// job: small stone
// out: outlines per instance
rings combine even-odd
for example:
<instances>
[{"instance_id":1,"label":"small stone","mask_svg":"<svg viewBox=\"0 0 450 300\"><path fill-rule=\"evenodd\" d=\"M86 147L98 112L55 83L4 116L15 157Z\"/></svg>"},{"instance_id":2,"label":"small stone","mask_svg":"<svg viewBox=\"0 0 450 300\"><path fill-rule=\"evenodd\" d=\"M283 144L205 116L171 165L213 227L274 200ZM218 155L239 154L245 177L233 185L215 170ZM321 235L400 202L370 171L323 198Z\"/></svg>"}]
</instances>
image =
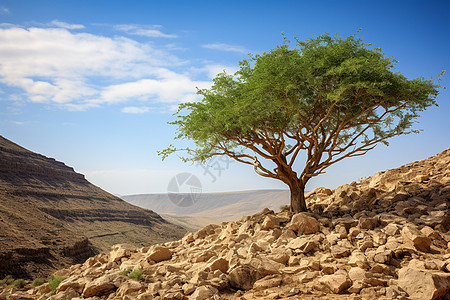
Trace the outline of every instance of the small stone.
<instances>
[{"instance_id":1,"label":"small stone","mask_svg":"<svg viewBox=\"0 0 450 300\"><path fill-rule=\"evenodd\" d=\"M328 287L333 293L338 294L343 292L350 286L350 282L346 275L344 274L338 273L340 274L336 273L335 274L322 276L319 280L320 283Z\"/></svg>"},{"instance_id":2,"label":"small stone","mask_svg":"<svg viewBox=\"0 0 450 300\"><path fill-rule=\"evenodd\" d=\"M279 286L280 285L282 281L282 277L278 275L270 275L272 276L267 276L263 278L256 281L253 286L253 289L257 291Z\"/></svg>"},{"instance_id":3,"label":"small stone","mask_svg":"<svg viewBox=\"0 0 450 300\"><path fill-rule=\"evenodd\" d=\"M354 251L351 255L349 259L348 263L350 266L359 267L364 269L368 269L369 267L369 265L366 257L363 252L359 251Z\"/></svg>"},{"instance_id":4,"label":"small stone","mask_svg":"<svg viewBox=\"0 0 450 300\"><path fill-rule=\"evenodd\" d=\"M299 250L303 252L303 253L307 253L312 250L317 246L317 242L309 238L303 237L298 237L298 238L291 240L287 245L288 248L295 250Z\"/></svg>"},{"instance_id":5,"label":"small stone","mask_svg":"<svg viewBox=\"0 0 450 300\"><path fill-rule=\"evenodd\" d=\"M228 262L226 259L222 258L218 258L208 264L208 266L211 272L214 272L215 270L219 270L223 273L226 273L228 269Z\"/></svg>"},{"instance_id":6,"label":"small stone","mask_svg":"<svg viewBox=\"0 0 450 300\"><path fill-rule=\"evenodd\" d=\"M385 226L384 231L387 235L392 236L397 235L400 231L397 224L393 224L392 223Z\"/></svg>"},{"instance_id":7,"label":"small stone","mask_svg":"<svg viewBox=\"0 0 450 300\"><path fill-rule=\"evenodd\" d=\"M248 290L252 288L254 283L258 280L261 276L257 270L253 267L246 265L242 265L244 266L239 266L230 271L229 275L230 285L237 289L244 290Z\"/></svg>"},{"instance_id":8,"label":"small stone","mask_svg":"<svg viewBox=\"0 0 450 300\"><path fill-rule=\"evenodd\" d=\"M366 249L371 248L374 246L372 241L369 241L365 240L360 243L358 243L360 251L365 252Z\"/></svg>"},{"instance_id":9,"label":"small stone","mask_svg":"<svg viewBox=\"0 0 450 300\"><path fill-rule=\"evenodd\" d=\"M331 247L331 252L333 256L334 257L336 258L347 257L351 254L351 250L342 246L338 245L336 245Z\"/></svg>"},{"instance_id":10,"label":"small stone","mask_svg":"<svg viewBox=\"0 0 450 300\"><path fill-rule=\"evenodd\" d=\"M375 228L378 224L378 219L373 217L361 217L359 220L359 227L362 229L366 229L370 230Z\"/></svg>"},{"instance_id":11,"label":"small stone","mask_svg":"<svg viewBox=\"0 0 450 300\"><path fill-rule=\"evenodd\" d=\"M211 299L213 296L218 294L218 290L214 287L209 285L204 285L199 287L198 287L189 298L189 300L198 300Z\"/></svg>"}]
</instances>

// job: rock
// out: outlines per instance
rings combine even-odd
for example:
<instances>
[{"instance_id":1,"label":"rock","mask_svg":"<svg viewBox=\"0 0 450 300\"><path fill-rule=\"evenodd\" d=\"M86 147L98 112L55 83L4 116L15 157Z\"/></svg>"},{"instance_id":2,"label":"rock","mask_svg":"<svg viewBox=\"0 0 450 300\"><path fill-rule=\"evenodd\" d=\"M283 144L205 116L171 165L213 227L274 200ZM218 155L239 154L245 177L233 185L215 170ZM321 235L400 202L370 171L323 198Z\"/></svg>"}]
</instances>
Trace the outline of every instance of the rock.
<instances>
[{"instance_id":1,"label":"rock","mask_svg":"<svg viewBox=\"0 0 450 300\"><path fill-rule=\"evenodd\" d=\"M260 273L254 267L247 265L243 265L235 268L229 272L229 279L230 285L234 288L241 290L247 290L251 289L256 281L261 278Z\"/></svg>"},{"instance_id":2,"label":"rock","mask_svg":"<svg viewBox=\"0 0 450 300\"><path fill-rule=\"evenodd\" d=\"M383 232L382 232L377 231L373 233L372 238L374 243L379 246L384 245L387 241L387 235Z\"/></svg>"},{"instance_id":3,"label":"rock","mask_svg":"<svg viewBox=\"0 0 450 300\"><path fill-rule=\"evenodd\" d=\"M305 237L298 237L298 238L291 240L287 245L288 248L295 250L299 250L303 252L303 253L307 253L312 250L317 246L317 242L309 238Z\"/></svg>"},{"instance_id":4,"label":"rock","mask_svg":"<svg viewBox=\"0 0 450 300\"><path fill-rule=\"evenodd\" d=\"M322 276L319 280L319 282L329 288L333 293L338 294L343 292L350 286L350 282L346 274L338 273L334 273L336 274Z\"/></svg>"},{"instance_id":5,"label":"rock","mask_svg":"<svg viewBox=\"0 0 450 300\"><path fill-rule=\"evenodd\" d=\"M249 264L257 270L260 275L264 276L268 275L277 274L280 272L279 270L285 267L284 265L269 259L263 256L262 256L251 259Z\"/></svg>"},{"instance_id":6,"label":"rock","mask_svg":"<svg viewBox=\"0 0 450 300\"><path fill-rule=\"evenodd\" d=\"M270 275L272 276L267 276L256 281L253 286L253 289L257 291L279 286L280 285L282 281L282 277L279 275Z\"/></svg>"},{"instance_id":7,"label":"rock","mask_svg":"<svg viewBox=\"0 0 450 300\"><path fill-rule=\"evenodd\" d=\"M352 267L348 272L348 276L352 282L359 281L363 281L367 278L370 273L363 269L359 267Z\"/></svg>"},{"instance_id":8,"label":"rock","mask_svg":"<svg viewBox=\"0 0 450 300\"><path fill-rule=\"evenodd\" d=\"M320 231L320 223L314 218L310 216L305 213L297 213L292 217L291 221L288 225L288 228L294 231L299 235L316 233Z\"/></svg>"},{"instance_id":9,"label":"rock","mask_svg":"<svg viewBox=\"0 0 450 300\"><path fill-rule=\"evenodd\" d=\"M113 246L112 247L109 256L110 257L110 261L115 262L119 261L121 258L128 257L130 256L133 251L134 253L135 248L133 245L125 244L117 244Z\"/></svg>"},{"instance_id":10,"label":"rock","mask_svg":"<svg viewBox=\"0 0 450 300\"><path fill-rule=\"evenodd\" d=\"M85 286L83 293L83 296L87 298L89 297L105 295L111 293L116 287L112 282L113 277L105 275L107 276L100 277L91 281L88 281Z\"/></svg>"},{"instance_id":11,"label":"rock","mask_svg":"<svg viewBox=\"0 0 450 300\"><path fill-rule=\"evenodd\" d=\"M196 290L196 286L194 284L190 283L185 283L182 287L182 289L185 295L188 295L192 293Z\"/></svg>"},{"instance_id":12,"label":"rock","mask_svg":"<svg viewBox=\"0 0 450 300\"><path fill-rule=\"evenodd\" d=\"M426 269L425 266L425 262L421 260L417 259L413 259L409 261L408 266L409 268L420 269Z\"/></svg>"},{"instance_id":13,"label":"rock","mask_svg":"<svg viewBox=\"0 0 450 300\"><path fill-rule=\"evenodd\" d=\"M71 277L66 279L61 282L57 289L58 292L64 291L69 288L73 289L75 291L80 294L81 294L84 288L87 281L87 280L82 279L78 278L71 278Z\"/></svg>"},{"instance_id":14,"label":"rock","mask_svg":"<svg viewBox=\"0 0 450 300\"><path fill-rule=\"evenodd\" d=\"M405 243L411 243L417 250L425 252L429 252L430 251L431 239L426 236L416 228L412 225L405 225L401 231L401 235Z\"/></svg>"},{"instance_id":15,"label":"rock","mask_svg":"<svg viewBox=\"0 0 450 300\"><path fill-rule=\"evenodd\" d=\"M271 215L266 215L261 225L261 229L264 230L269 230L278 227L280 222L275 216Z\"/></svg>"},{"instance_id":16,"label":"rock","mask_svg":"<svg viewBox=\"0 0 450 300\"><path fill-rule=\"evenodd\" d=\"M215 270L219 270L223 273L226 273L228 269L228 262L226 259L222 258L219 258L215 260L208 264L208 266L211 272L214 272Z\"/></svg>"},{"instance_id":17,"label":"rock","mask_svg":"<svg viewBox=\"0 0 450 300\"><path fill-rule=\"evenodd\" d=\"M248 253L250 254L259 252L263 251L262 247L259 246L258 243L253 243L249 246Z\"/></svg>"},{"instance_id":18,"label":"rock","mask_svg":"<svg viewBox=\"0 0 450 300\"><path fill-rule=\"evenodd\" d=\"M375 228L378 224L378 219L373 217L361 217L359 220L359 226L361 229L365 229L370 230Z\"/></svg>"},{"instance_id":19,"label":"rock","mask_svg":"<svg viewBox=\"0 0 450 300\"><path fill-rule=\"evenodd\" d=\"M450 274L442 272L433 272L406 267L399 270L398 275L398 286L408 293L411 299L424 300L434 300L449 294L450 292Z\"/></svg>"},{"instance_id":20,"label":"rock","mask_svg":"<svg viewBox=\"0 0 450 300\"><path fill-rule=\"evenodd\" d=\"M334 257L336 258L347 257L351 254L351 250L345 247L338 245L336 245L331 247L331 252L333 256Z\"/></svg>"},{"instance_id":21,"label":"rock","mask_svg":"<svg viewBox=\"0 0 450 300\"><path fill-rule=\"evenodd\" d=\"M198 287L189 298L191 300L197 300L212 299L213 296L218 294L218 290L214 287L209 285L204 285L199 287Z\"/></svg>"},{"instance_id":22,"label":"rock","mask_svg":"<svg viewBox=\"0 0 450 300\"><path fill-rule=\"evenodd\" d=\"M374 262L376 262L382 264L388 264L391 262L393 251L388 249L387 250L385 246L381 246L377 248L374 256L373 257Z\"/></svg>"},{"instance_id":23,"label":"rock","mask_svg":"<svg viewBox=\"0 0 450 300\"><path fill-rule=\"evenodd\" d=\"M134 280L129 280L120 285L116 293L116 294L122 298L126 295L130 296L131 295L135 294L142 289L143 289L143 284L142 286L141 282Z\"/></svg>"},{"instance_id":24,"label":"rock","mask_svg":"<svg viewBox=\"0 0 450 300\"><path fill-rule=\"evenodd\" d=\"M398 225L390 223L384 227L384 232L389 236L393 236L399 233L400 231L398 227Z\"/></svg>"},{"instance_id":25,"label":"rock","mask_svg":"<svg viewBox=\"0 0 450 300\"><path fill-rule=\"evenodd\" d=\"M364 241L358 242L358 244L360 251L364 252L367 250L365 249L372 248L374 246L372 241L366 240L362 240Z\"/></svg>"},{"instance_id":26,"label":"rock","mask_svg":"<svg viewBox=\"0 0 450 300\"><path fill-rule=\"evenodd\" d=\"M284 253L277 253L271 254L266 256L267 258L279 263L283 264L284 265L288 264L290 257L288 254L283 252Z\"/></svg>"},{"instance_id":27,"label":"rock","mask_svg":"<svg viewBox=\"0 0 450 300\"><path fill-rule=\"evenodd\" d=\"M363 252L359 251L353 251L348 261L348 263L350 266L359 267L363 269L368 269L369 267L369 265L366 257Z\"/></svg>"},{"instance_id":28,"label":"rock","mask_svg":"<svg viewBox=\"0 0 450 300\"><path fill-rule=\"evenodd\" d=\"M152 248L150 253L147 257L147 260L151 260L155 262L158 262L171 259L172 255L172 251L167 248L162 246L156 246Z\"/></svg>"},{"instance_id":29,"label":"rock","mask_svg":"<svg viewBox=\"0 0 450 300\"><path fill-rule=\"evenodd\" d=\"M74 290L72 288L68 288L62 292L60 292L54 296L51 297L51 300L67 300L77 298L79 297L79 293L78 293ZM21 300L30 299L34 299L25 297L21 296L23 297L17 298Z\"/></svg>"}]
</instances>

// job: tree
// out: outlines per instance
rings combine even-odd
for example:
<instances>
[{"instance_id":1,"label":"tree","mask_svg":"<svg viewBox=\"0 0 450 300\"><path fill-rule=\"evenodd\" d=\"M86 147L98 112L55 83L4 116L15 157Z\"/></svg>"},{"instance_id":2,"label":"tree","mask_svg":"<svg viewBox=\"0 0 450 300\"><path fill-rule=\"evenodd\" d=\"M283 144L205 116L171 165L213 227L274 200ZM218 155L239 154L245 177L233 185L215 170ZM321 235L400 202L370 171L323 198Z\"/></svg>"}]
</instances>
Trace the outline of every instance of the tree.
<instances>
[{"instance_id":1,"label":"tree","mask_svg":"<svg viewBox=\"0 0 450 300\"><path fill-rule=\"evenodd\" d=\"M189 139L195 142L196 148L178 149L171 145L158 153L164 157L178 150L186 150L189 155L182 160L204 162L216 155L226 155L241 163L252 165L259 175L280 180L290 187L291 210L296 213L307 210L304 194L306 183L313 177L323 173L326 168L346 158L363 155L380 143L388 144L387 140L395 136L419 132L411 128L420 112L431 106L437 105L435 100L439 86L434 79L426 80L422 77L410 80L392 70L397 61L392 58L386 58L380 48L372 48L354 35L344 39L325 34L305 41L296 40L296 47L290 50L288 41L267 52L239 62L240 68L233 76L223 72L216 76L211 88L198 90L203 99L198 102L181 104L177 113L177 120L170 123L177 126L177 139ZM301 174L294 170L294 162L303 155L305 163ZM435 79L439 81L444 71Z\"/></svg>"}]
</instances>

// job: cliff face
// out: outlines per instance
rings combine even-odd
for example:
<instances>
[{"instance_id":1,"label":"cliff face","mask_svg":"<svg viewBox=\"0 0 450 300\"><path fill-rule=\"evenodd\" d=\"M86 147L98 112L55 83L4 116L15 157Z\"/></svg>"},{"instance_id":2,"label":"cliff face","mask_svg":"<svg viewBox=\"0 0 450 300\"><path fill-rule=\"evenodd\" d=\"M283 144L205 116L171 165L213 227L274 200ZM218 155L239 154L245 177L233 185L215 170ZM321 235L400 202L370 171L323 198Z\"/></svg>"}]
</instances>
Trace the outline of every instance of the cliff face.
<instances>
[{"instance_id":1,"label":"cliff face","mask_svg":"<svg viewBox=\"0 0 450 300\"><path fill-rule=\"evenodd\" d=\"M0 277L8 274L23 278L27 277L46 276L56 269L75 263L81 262L100 251L104 251L116 243L129 243L142 246L180 238L186 232L181 228L167 222L154 212L133 206L89 183L82 174L77 173L63 163L25 149L0 136Z\"/></svg>"}]
</instances>

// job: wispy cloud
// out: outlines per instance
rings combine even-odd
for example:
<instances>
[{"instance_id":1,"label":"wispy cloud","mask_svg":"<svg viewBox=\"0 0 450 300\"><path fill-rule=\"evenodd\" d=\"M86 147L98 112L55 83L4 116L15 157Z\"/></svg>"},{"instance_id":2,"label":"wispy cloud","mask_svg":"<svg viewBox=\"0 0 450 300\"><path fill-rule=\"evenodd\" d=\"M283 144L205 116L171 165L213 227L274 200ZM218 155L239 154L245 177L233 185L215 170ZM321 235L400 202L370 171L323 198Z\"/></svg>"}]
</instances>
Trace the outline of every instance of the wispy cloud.
<instances>
[{"instance_id":1,"label":"wispy cloud","mask_svg":"<svg viewBox=\"0 0 450 300\"><path fill-rule=\"evenodd\" d=\"M133 114L141 114L149 112L152 109L149 107L142 107L128 106L130 107L125 107L120 110L124 113Z\"/></svg>"},{"instance_id":2,"label":"wispy cloud","mask_svg":"<svg viewBox=\"0 0 450 300\"><path fill-rule=\"evenodd\" d=\"M250 52L249 50L242 46L236 45L231 45L223 43L214 43L210 44L206 44L201 46L208 49L223 51L234 52L238 53L242 53L246 54Z\"/></svg>"},{"instance_id":3,"label":"wispy cloud","mask_svg":"<svg viewBox=\"0 0 450 300\"><path fill-rule=\"evenodd\" d=\"M6 122L16 125L24 125L25 123L26 122L18 121L12 121L10 120Z\"/></svg>"},{"instance_id":4,"label":"wispy cloud","mask_svg":"<svg viewBox=\"0 0 450 300\"><path fill-rule=\"evenodd\" d=\"M177 36L178 35L170 34L166 34L162 32L159 29L163 27L159 25L144 25L126 24L123 24L119 25L115 25L114 28L116 30L125 32L128 34L140 36L151 37L172 38L176 38Z\"/></svg>"},{"instance_id":5,"label":"wispy cloud","mask_svg":"<svg viewBox=\"0 0 450 300\"><path fill-rule=\"evenodd\" d=\"M5 7L0 7L0 15L5 15L10 13L9 9Z\"/></svg>"},{"instance_id":6,"label":"wispy cloud","mask_svg":"<svg viewBox=\"0 0 450 300\"><path fill-rule=\"evenodd\" d=\"M71 111L80 111L117 103L127 103L129 107L134 106L152 106L151 103L162 103L169 107L184 101L193 101L197 98L195 86L203 88L210 86L210 82L195 80L195 72L189 72L185 68L184 72L175 71L186 62L172 55L166 48L155 48L147 43L141 43L129 38L119 36L109 37L83 32L75 33L61 26L79 29L78 25L61 22L59 28L10 26L0 27L0 87L18 88L23 92L20 101L29 101L39 103L50 103ZM133 106L136 101L141 103Z\"/></svg>"},{"instance_id":7,"label":"wispy cloud","mask_svg":"<svg viewBox=\"0 0 450 300\"><path fill-rule=\"evenodd\" d=\"M49 25L54 26L71 30L76 29L84 29L85 27L84 25L78 24L71 24L64 22L59 21L57 20L53 20L53 21L49 23Z\"/></svg>"}]
</instances>

